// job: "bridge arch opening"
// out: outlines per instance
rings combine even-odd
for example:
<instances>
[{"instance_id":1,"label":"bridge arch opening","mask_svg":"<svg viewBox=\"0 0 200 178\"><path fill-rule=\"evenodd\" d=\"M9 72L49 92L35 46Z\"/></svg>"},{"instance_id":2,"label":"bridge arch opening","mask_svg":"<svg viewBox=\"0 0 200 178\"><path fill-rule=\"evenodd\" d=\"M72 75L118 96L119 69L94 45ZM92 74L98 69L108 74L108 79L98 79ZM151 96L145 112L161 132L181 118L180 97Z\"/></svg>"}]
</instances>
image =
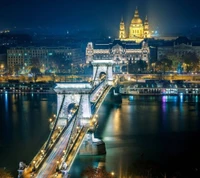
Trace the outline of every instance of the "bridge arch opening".
<instances>
[{"instance_id":1,"label":"bridge arch opening","mask_svg":"<svg viewBox=\"0 0 200 178\"><path fill-rule=\"evenodd\" d=\"M69 104L67 108L68 116L68 117L72 117L74 113L75 113L78 108L78 105L76 103L72 103L70 104Z\"/></svg>"},{"instance_id":2,"label":"bridge arch opening","mask_svg":"<svg viewBox=\"0 0 200 178\"><path fill-rule=\"evenodd\" d=\"M106 73L105 72L101 72L99 73L99 77L101 80L105 79L106 75Z\"/></svg>"}]
</instances>

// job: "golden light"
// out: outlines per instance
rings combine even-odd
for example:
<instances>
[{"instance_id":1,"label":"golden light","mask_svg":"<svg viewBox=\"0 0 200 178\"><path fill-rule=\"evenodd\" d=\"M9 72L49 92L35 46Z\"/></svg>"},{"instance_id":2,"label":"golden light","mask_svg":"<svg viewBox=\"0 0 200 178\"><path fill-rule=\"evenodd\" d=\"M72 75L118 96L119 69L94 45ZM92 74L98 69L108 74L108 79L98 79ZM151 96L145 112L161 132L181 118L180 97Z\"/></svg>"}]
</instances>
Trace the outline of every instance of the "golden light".
<instances>
[{"instance_id":1,"label":"golden light","mask_svg":"<svg viewBox=\"0 0 200 178\"><path fill-rule=\"evenodd\" d=\"M49 122L52 122L52 118L51 119L50 117Z\"/></svg>"},{"instance_id":2,"label":"golden light","mask_svg":"<svg viewBox=\"0 0 200 178\"><path fill-rule=\"evenodd\" d=\"M41 150L42 155L44 155L44 150Z\"/></svg>"},{"instance_id":3,"label":"golden light","mask_svg":"<svg viewBox=\"0 0 200 178\"><path fill-rule=\"evenodd\" d=\"M114 176L114 172L111 172L111 175Z\"/></svg>"},{"instance_id":4,"label":"golden light","mask_svg":"<svg viewBox=\"0 0 200 178\"><path fill-rule=\"evenodd\" d=\"M93 118L93 122L96 122L96 118Z\"/></svg>"}]
</instances>

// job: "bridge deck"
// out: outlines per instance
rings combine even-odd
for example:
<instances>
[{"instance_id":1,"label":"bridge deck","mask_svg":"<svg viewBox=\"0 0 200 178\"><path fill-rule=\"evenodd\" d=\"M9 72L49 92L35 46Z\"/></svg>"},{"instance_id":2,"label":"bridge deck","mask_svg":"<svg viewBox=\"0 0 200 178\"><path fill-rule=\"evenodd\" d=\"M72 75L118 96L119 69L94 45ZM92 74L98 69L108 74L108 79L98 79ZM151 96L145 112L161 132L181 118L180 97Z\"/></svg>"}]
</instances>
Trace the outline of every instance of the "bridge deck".
<instances>
[{"instance_id":1,"label":"bridge deck","mask_svg":"<svg viewBox=\"0 0 200 178\"><path fill-rule=\"evenodd\" d=\"M35 172L31 174L32 169L30 165L30 167L25 169L24 172L23 177L26 178L45 178L58 177L62 177L62 175L55 171L62 169L62 164L66 162L67 168L63 171L67 173L68 173L83 141L86 134L90 127L90 125L86 125L80 129L80 130L75 133L75 136L73 136L73 140L70 139L70 135L72 134L73 127L76 122L74 118L69 124L67 128L63 130L63 132L59 139L55 144L55 145L49 154L43 159L42 163ZM96 95L99 95L94 97L98 98L94 104L95 108L94 107L95 111L93 114L95 115L98 111L106 96L112 87L108 85L103 88L104 89L99 91L101 92L96 92ZM66 154L66 148L69 148L67 152ZM92 118L91 116L91 122L92 120L93 116Z\"/></svg>"},{"instance_id":2,"label":"bridge deck","mask_svg":"<svg viewBox=\"0 0 200 178\"><path fill-rule=\"evenodd\" d=\"M51 153L43 164L43 165L37 174L36 177L41 178L48 178L53 177L53 176L56 172L57 160L58 162L61 158L63 154L63 150L66 148L70 134L72 127L72 122L67 129L65 131L58 142L55 146Z\"/></svg>"}]
</instances>

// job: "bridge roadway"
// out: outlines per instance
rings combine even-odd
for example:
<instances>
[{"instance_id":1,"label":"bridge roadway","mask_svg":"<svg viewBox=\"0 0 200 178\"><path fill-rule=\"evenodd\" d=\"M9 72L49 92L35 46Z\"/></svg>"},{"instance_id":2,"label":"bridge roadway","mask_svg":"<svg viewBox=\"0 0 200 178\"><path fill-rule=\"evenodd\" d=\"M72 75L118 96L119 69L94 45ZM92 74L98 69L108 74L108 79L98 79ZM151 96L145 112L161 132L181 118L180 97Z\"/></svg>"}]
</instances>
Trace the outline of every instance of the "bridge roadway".
<instances>
[{"instance_id":1,"label":"bridge roadway","mask_svg":"<svg viewBox=\"0 0 200 178\"><path fill-rule=\"evenodd\" d=\"M42 147L30 163L29 166L25 169L23 173L23 177L30 177L30 175L32 171L35 167L36 170L44 160L47 155L47 154L48 153L44 152L45 146L47 142L47 140ZM61 128L57 128L52 137L52 142L49 146L49 150L50 150L55 146L56 142L61 136L64 129L63 127L59 127Z\"/></svg>"},{"instance_id":2,"label":"bridge roadway","mask_svg":"<svg viewBox=\"0 0 200 178\"><path fill-rule=\"evenodd\" d=\"M42 178L51 178L51 176L55 174L57 166L57 160L58 162L61 158L63 153L63 150L65 150L69 139L73 124L73 122L71 122L67 129L66 129L61 137L57 143L48 157L43 164L39 171L35 176L35 177Z\"/></svg>"},{"instance_id":3,"label":"bridge roadway","mask_svg":"<svg viewBox=\"0 0 200 178\"><path fill-rule=\"evenodd\" d=\"M68 126L63 132L61 136L50 153L46 158L39 168L39 170L37 170L33 173L31 175L30 171L26 171L26 168L23 175L24 178L43 178L60 177L64 177L60 174L56 173L57 168L61 168L61 162L66 163L67 167L66 173L70 170L72 164L77 154L86 134L90 127L93 127L94 122L92 122L93 117L90 120L90 124L85 126L81 128L79 132L78 131L75 137L74 136L73 144L70 143L70 145L68 153L62 152L67 149L66 148L68 144L71 132L73 127L74 121L75 119L70 122ZM99 93L98 99L95 104L95 111L92 115L95 116L108 93L112 87L113 86L108 86L104 88L104 90Z\"/></svg>"}]
</instances>

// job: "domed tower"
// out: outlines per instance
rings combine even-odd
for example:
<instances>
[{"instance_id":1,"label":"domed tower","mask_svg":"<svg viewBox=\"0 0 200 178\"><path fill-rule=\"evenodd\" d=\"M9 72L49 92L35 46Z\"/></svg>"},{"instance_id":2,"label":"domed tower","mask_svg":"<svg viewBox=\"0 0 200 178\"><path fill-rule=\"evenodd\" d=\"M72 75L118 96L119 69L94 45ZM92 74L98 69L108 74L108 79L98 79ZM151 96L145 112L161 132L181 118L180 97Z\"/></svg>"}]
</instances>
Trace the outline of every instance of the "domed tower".
<instances>
[{"instance_id":1,"label":"domed tower","mask_svg":"<svg viewBox=\"0 0 200 178\"><path fill-rule=\"evenodd\" d=\"M129 30L129 38L144 38L144 34L142 33L144 33L143 24L142 20L140 19L139 14L137 7L136 8L133 19L132 19Z\"/></svg>"},{"instance_id":2,"label":"domed tower","mask_svg":"<svg viewBox=\"0 0 200 178\"><path fill-rule=\"evenodd\" d=\"M125 25L123 20L123 16L121 19L120 26L119 35L119 39L125 39L126 38L125 29Z\"/></svg>"},{"instance_id":3,"label":"domed tower","mask_svg":"<svg viewBox=\"0 0 200 178\"><path fill-rule=\"evenodd\" d=\"M150 37L149 30L149 25L147 16L146 16L144 24L144 38L149 38Z\"/></svg>"}]
</instances>

